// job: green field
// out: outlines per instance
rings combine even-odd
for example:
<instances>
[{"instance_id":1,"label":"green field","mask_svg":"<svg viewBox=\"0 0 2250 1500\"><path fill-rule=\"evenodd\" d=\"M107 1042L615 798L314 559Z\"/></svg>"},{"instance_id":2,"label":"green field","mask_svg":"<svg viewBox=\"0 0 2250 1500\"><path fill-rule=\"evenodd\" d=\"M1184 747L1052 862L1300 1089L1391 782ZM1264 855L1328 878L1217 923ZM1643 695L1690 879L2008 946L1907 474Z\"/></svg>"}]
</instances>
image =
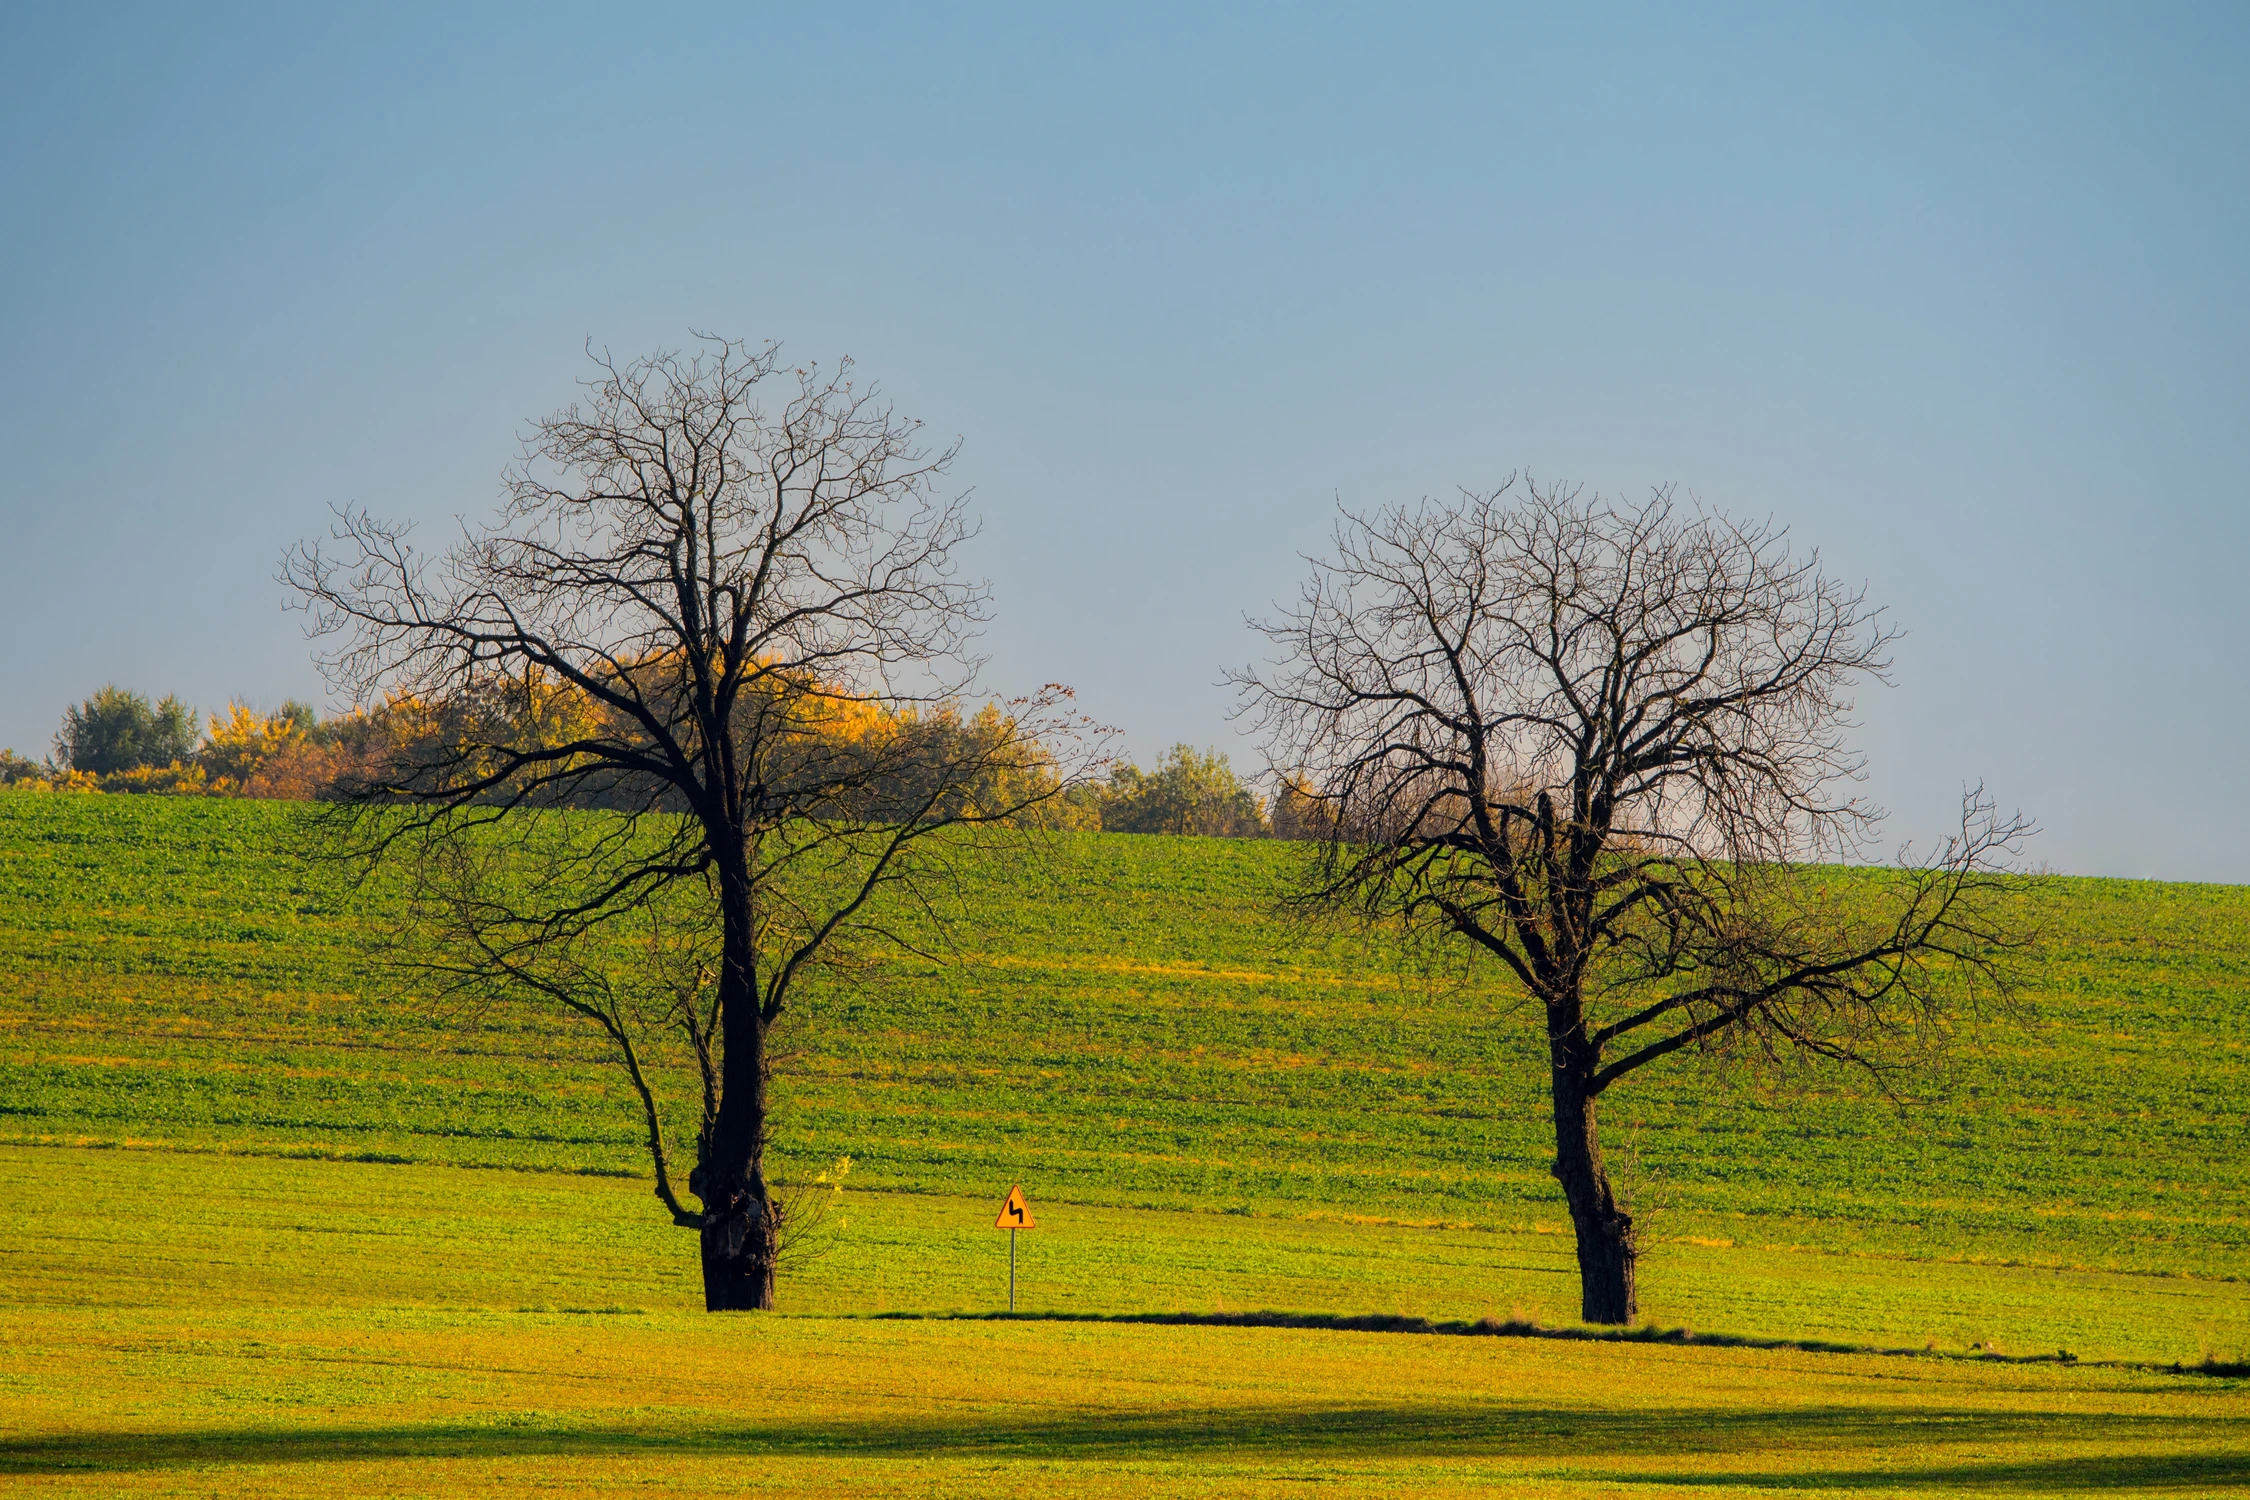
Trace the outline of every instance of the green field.
<instances>
[{"instance_id":1,"label":"green field","mask_svg":"<svg viewBox=\"0 0 2250 1500\"><path fill-rule=\"evenodd\" d=\"M2097 881L2057 883L2022 1025L1994 1025L1903 1115L1843 1078L1773 1098L1686 1067L1629 1083L1607 1115L1653 1227L1642 1302L1666 1326L1938 1352L1899 1357L1304 1330L876 1317L990 1310L1006 1296L993 1199L1022 1179L1043 1223L1023 1240L1024 1306L1061 1315L1266 1308L1568 1322L1577 1291L1561 1203L1548 1178L1532 1026L1498 982L1430 983L1357 934L1296 931L1271 914L1290 845L1114 836L1069 837L968 890L951 963L896 962L811 1004L789 1034L783 1152L802 1169L849 1153L854 1187L819 1259L785 1277L783 1317L710 1319L697 1312L691 1237L664 1224L647 1189L630 1097L583 1026L522 1011L439 1018L393 998L373 955L383 893L341 891L294 859L306 809L280 804L0 792L0 1474L55 1493L707 1488L933 1493L990 1489L1292 1493L1321 1478L1361 1491L1947 1490L2250 1490L2250 1387L2151 1368L2250 1348L2250 889ZM1971 1360L1971 1345L2078 1364Z\"/></svg>"}]
</instances>

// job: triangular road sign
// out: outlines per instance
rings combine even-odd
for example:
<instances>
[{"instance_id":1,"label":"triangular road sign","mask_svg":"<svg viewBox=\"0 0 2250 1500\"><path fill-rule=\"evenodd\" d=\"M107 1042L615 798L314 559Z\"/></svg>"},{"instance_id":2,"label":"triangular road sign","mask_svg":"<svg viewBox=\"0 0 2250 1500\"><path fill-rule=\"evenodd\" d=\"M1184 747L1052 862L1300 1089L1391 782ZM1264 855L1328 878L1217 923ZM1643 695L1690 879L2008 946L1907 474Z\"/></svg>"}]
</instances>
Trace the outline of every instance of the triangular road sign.
<instances>
[{"instance_id":1,"label":"triangular road sign","mask_svg":"<svg viewBox=\"0 0 2250 1500\"><path fill-rule=\"evenodd\" d=\"M1027 1201L1020 1184L1012 1186L996 1222L996 1228L1025 1229L1036 1227L1036 1221L1031 1215Z\"/></svg>"}]
</instances>

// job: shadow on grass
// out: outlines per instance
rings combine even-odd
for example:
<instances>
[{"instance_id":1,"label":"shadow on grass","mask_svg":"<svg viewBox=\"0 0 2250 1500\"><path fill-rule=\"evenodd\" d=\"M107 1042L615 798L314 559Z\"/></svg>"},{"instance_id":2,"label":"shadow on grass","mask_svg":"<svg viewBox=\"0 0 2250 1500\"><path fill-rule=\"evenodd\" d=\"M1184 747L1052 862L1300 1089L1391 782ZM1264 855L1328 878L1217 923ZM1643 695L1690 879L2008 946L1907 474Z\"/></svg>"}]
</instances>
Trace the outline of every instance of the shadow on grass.
<instances>
[{"instance_id":1,"label":"shadow on grass","mask_svg":"<svg viewBox=\"0 0 2250 1500\"><path fill-rule=\"evenodd\" d=\"M1587 1465L1584 1477L1610 1483L1665 1483L1714 1487L1979 1489L2051 1494L2155 1486L2187 1491L2239 1488L2250 1481L2250 1417L2167 1417L2005 1412L1935 1407L1875 1410L1837 1407L1758 1411L1719 1407L1634 1412L1466 1405L1390 1405L1066 1412L1035 1416L972 1414L888 1421L627 1425L540 1418L370 1426L270 1427L54 1435L0 1441L0 1474L27 1475L299 1463L645 1456L654 1460L764 1456L1071 1461L1348 1461L1535 1462L1551 1476L1557 1463ZM2012 1460L1992 1457L2000 1443L2063 1451ZM1912 1463L1886 1463L1886 1454L1911 1455Z\"/></svg>"},{"instance_id":2,"label":"shadow on grass","mask_svg":"<svg viewBox=\"0 0 2250 1500\"><path fill-rule=\"evenodd\" d=\"M1236 1312L1156 1312L1014 1311L952 1312L897 1311L859 1315L874 1321L1057 1322L1244 1328L1275 1328L1452 1336L1523 1338L1573 1342L1676 1345L1697 1347L1936 1359L1987 1364L2076 1366L2082 1363L2072 1352L2007 1354L1991 1351L1954 1352L1817 1339L1697 1332L1684 1328L1637 1327L1549 1326L1521 1319L1434 1319L1418 1315L1310 1313L1256 1310ZM2085 1361L2087 1367L2235 1378L2250 1375L2250 1363L2221 1361L2208 1357L2198 1364L2111 1360Z\"/></svg>"}]
</instances>

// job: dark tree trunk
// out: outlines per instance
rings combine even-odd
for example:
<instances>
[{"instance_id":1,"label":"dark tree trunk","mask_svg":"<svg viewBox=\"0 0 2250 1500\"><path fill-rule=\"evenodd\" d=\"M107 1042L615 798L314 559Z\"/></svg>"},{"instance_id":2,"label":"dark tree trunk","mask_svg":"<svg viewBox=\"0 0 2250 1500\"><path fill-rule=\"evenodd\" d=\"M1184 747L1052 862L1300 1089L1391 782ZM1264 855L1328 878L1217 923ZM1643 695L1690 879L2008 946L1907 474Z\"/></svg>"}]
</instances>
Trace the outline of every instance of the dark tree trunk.
<instances>
[{"instance_id":1,"label":"dark tree trunk","mask_svg":"<svg viewBox=\"0 0 2250 1500\"><path fill-rule=\"evenodd\" d=\"M749 878L739 854L719 861L722 943L719 1008L722 1043L720 1107L704 1145L697 1190L704 1203L701 1251L707 1310L769 1310L773 1305L779 1217L762 1171L768 1112L764 1045L766 1029L758 980Z\"/></svg>"},{"instance_id":2,"label":"dark tree trunk","mask_svg":"<svg viewBox=\"0 0 2250 1500\"><path fill-rule=\"evenodd\" d=\"M1562 1187L1572 1215L1581 1275L1583 1321L1622 1326L1637 1317L1636 1242L1633 1220L1617 1204L1600 1150L1596 1099L1589 1086L1594 1070L1591 1052L1577 1036L1567 1036L1554 1041L1553 1100L1556 1137L1555 1175Z\"/></svg>"},{"instance_id":3,"label":"dark tree trunk","mask_svg":"<svg viewBox=\"0 0 2250 1500\"><path fill-rule=\"evenodd\" d=\"M774 1279L777 1224L772 1205L763 1192L762 1173L751 1190L737 1190L730 1198L707 1198L701 1237L702 1268L707 1311L744 1310L770 1310L774 1304Z\"/></svg>"}]
</instances>

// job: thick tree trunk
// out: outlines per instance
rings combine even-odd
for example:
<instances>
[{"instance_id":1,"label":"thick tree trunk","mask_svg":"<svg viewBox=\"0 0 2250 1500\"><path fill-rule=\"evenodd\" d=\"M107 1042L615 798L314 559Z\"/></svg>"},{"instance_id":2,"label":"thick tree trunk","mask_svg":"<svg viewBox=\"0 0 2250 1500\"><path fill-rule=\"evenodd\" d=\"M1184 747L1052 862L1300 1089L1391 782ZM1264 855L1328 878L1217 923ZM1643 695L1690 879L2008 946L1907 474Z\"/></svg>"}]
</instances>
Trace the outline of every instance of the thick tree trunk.
<instances>
[{"instance_id":1,"label":"thick tree trunk","mask_svg":"<svg viewBox=\"0 0 2250 1500\"><path fill-rule=\"evenodd\" d=\"M1553 1172L1563 1189L1574 1223L1582 1289L1582 1318L1589 1323L1624 1325L1637 1317L1636 1242L1633 1221L1617 1204L1599 1146L1596 1100L1586 1087L1592 1075L1591 1059L1580 1055L1582 1050L1557 1041L1553 1083L1556 1153Z\"/></svg>"},{"instance_id":2,"label":"thick tree trunk","mask_svg":"<svg viewBox=\"0 0 2250 1500\"><path fill-rule=\"evenodd\" d=\"M708 1198L701 1234L702 1267L707 1311L769 1310L773 1307L777 1220L767 1199L761 1174L756 1177L754 1190L735 1192L730 1199Z\"/></svg>"},{"instance_id":3,"label":"thick tree trunk","mask_svg":"<svg viewBox=\"0 0 2250 1500\"><path fill-rule=\"evenodd\" d=\"M703 1148L696 1189L704 1204L701 1251L707 1311L772 1309L779 1220L762 1168L768 1119L764 1046L767 1019L762 1015L748 874L738 855L718 861L722 931L719 1014L722 1044L720 1106Z\"/></svg>"}]
</instances>

